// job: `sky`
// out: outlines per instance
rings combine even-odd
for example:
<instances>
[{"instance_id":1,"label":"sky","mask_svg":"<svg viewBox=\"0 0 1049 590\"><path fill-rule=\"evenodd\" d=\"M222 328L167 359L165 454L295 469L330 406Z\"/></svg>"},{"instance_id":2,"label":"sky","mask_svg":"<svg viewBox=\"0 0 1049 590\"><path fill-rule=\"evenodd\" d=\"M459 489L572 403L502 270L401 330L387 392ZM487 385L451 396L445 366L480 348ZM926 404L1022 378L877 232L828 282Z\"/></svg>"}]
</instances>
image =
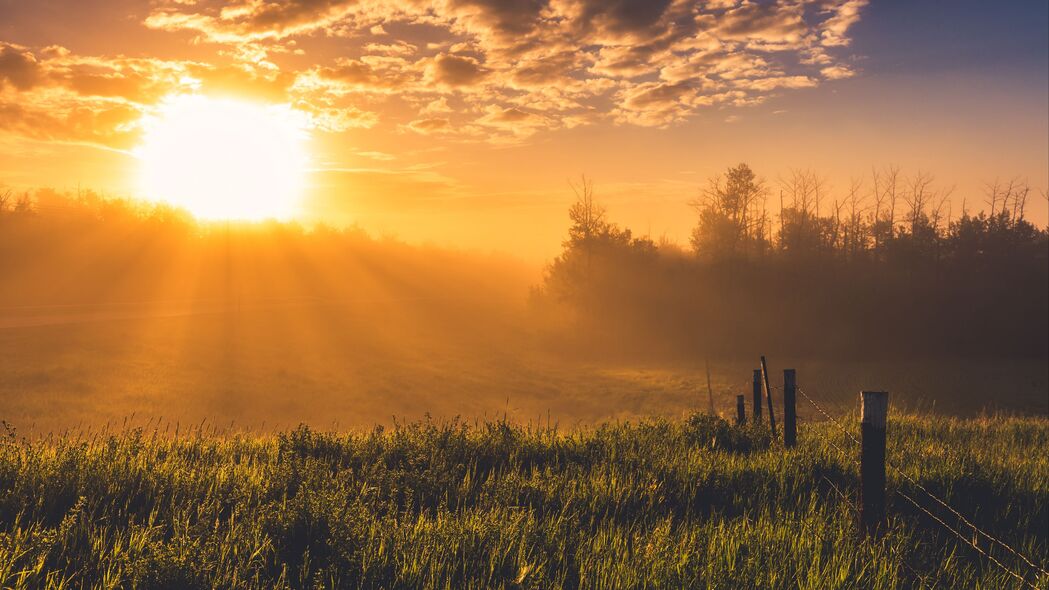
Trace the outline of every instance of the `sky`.
<instances>
[{"instance_id":1,"label":"sky","mask_svg":"<svg viewBox=\"0 0 1049 590\"><path fill-rule=\"evenodd\" d=\"M747 161L774 191L792 170L812 169L825 177L833 195L842 196L857 181L868 191L872 169L898 165L905 176L930 172L956 211L982 207L986 182L1017 177L1032 185L1028 216L1045 226L1049 213L1041 192L1049 188L1049 2L805 0L761 2L732 0L0 0L0 185L11 187L89 188L112 195L146 197L137 181L145 122L174 95L195 94L287 106L302 116L309 140L303 221L350 225L408 240L504 251L540 261L556 254L565 232L573 180L588 175L612 219L641 233L685 243L696 216L689 207L712 174Z\"/></svg>"}]
</instances>

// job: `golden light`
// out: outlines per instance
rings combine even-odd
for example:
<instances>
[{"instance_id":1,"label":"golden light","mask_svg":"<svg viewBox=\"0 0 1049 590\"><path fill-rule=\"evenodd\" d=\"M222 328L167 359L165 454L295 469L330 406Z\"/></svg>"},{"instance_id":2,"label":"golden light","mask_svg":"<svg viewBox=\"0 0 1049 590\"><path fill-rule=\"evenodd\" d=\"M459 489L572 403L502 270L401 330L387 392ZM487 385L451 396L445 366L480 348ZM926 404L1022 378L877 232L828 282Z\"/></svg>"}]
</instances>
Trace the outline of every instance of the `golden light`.
<instances>
[{"instance_id":1,"label":"golden light","mask_svg":"<svg viewBox=\"0 0 1049 590\"><path fill-rule=\"evenodd\" d=\"M140 187L146 198L184 208L199 218L210 220L233 219L237 220L286 219L298 213L303 192L307 166L305 117L286 105L266 105L194 95L180 95L166 99L156 114L144 118L144 141L134 152L140 162Z\"/></svg>"}]
</instances>

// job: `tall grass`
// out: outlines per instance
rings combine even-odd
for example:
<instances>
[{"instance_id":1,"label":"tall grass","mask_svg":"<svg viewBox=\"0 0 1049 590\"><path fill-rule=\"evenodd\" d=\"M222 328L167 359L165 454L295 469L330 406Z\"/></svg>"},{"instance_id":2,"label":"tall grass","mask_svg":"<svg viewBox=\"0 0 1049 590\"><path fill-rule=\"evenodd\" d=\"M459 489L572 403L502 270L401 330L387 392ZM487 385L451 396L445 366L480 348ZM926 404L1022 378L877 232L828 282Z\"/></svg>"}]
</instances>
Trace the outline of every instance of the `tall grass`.
<instances>
[{"instance_id":1,"label":"tall grass","mask_svg":"<svg viewBox=\"0 0 1049 590\"><path fill-rule=\"evenodd\" d=\"M11 432L0 447L0 586L7 588L721 588L1009 588L1023 585L893 493L897 488L917 498L922 494L890 471L890 523L880 541L859 541L853 505L857 481L855 450L832 423L804 423L798 448L786 452L760 428L737 428L715 418L695 416L687 420L611 424L568 432L506 423L421 422L368 432L333 434L302 428L274 436L195 432L174 437L132 428L113 435L69 435L24 441ZM1045 567L1049 545L1049 420L998 418L971 421L909 416L890 423L890 461L984 528ZM998 550L993 555L1041 589L1047 585L1016 559Z\"/></svg>"}]
</instances>

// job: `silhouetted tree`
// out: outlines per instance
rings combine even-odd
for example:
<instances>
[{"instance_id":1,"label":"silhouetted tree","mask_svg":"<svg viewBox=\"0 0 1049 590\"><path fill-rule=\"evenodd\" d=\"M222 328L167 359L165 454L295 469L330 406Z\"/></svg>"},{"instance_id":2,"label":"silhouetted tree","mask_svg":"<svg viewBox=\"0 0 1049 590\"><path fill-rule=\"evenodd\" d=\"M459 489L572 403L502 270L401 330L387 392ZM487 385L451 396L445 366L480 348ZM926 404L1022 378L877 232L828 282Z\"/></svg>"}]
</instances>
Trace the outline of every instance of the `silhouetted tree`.
<instances>
[{"instance_id":1,"label":"silhouetted tree","mask_svg":"<svg viewBox=\"0 0 1049 590\"><path fill-rule=\"evenodd\" d=\"M592 185L585 182L569 212L572 223L563 251L548 268L542 294L569 306L596 328L602 343L644 343L644 347L745 349L782 347L794 355L806 352L884 354L984 354L1035 355L1049 353L1049 234L1023 218L1029 188L1019 180L989 185L987 199L992 213L970 214L964 205L959 219L951 218L951 189L940 186L928 172L905 177L897 166L873 171L869 194L860 181L852 181L844 195L835 197L826 181L814 171L796 170L780 181L779 233L775 235L767 210L765 184L743 163L710 180L700 200L692 202L699 217L690 239L695 257L682 257L678 248L638 238L608 220L606 211L593 201Z\"/></svg>"},{"instance_id":2,"label":"silhouetted tree","mask_svg":"<svg viewBox=\"0 0 1049 590\"><path fill-rule=\"evenodd\" d=\"M691 244L697 254L708 259L720 259L762 254L767 250L766 229L768 222L765 210L767 191L764 181L756 176L747 164L743 163L727 170L724 176L718 175L711 179L701 198L691 203L699 215L699 221L692 233Z\"/></svg>"}]
</instances>

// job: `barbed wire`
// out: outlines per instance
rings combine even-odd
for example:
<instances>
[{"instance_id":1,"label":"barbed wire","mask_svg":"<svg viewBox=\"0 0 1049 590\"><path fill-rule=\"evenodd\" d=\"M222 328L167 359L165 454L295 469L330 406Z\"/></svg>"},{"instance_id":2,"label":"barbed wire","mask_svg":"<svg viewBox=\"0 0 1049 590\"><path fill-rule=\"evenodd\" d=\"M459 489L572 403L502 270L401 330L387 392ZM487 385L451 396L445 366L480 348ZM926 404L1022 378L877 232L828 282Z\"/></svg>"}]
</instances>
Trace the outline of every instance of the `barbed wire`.
<instances>
[{"instance_id":1,"label":"barbed wire","mask_svg":"<svg viewBox=\"0 0 1049 590\"><path fill-rule=\"evenodd\" d=\"M816 408L816 410L838 427L841 431L845 433L848 438L852 440L855 444L860 445L861 443L846 427L822 408L814 399L807 395L803 389L800 386L796 387L797 392Z\"/></svg>"},{"instance_id":2,"label":"barbed wire","mask_svg":"<svg viewBox=\"0 0 1049 590\"><path fill-rule=\"evenodd\" d=\"M1007 550L1030 567L1045 576L1049 576L1048 572L1011 546L977 526L942 499L922 485L914 478L904 472L897 466L886 460L886 464L892 471L956 516L962 522L978 534ZM897 489L898 493L975 549L1008 572L1026 583L1026 579L1020 576L982 549L975 543L918 504L914 499ZM816 410L830 421L850 439L857 444L862 444L843 424L828 413L811 397L799 386L796 391L811 404ZM828 438L823 438L837 449L842 450Z\"/></svg>"},{"instance_id":3,"label":"barbed wire","mask_svg":"<svg viewBox=\"0 0 1049 590\"><path fill-rule=\"evenodd\" d=\"M890 543L888 546L890 550L897 558L900 564L911 574L921 587L926 588L931 588L925 581L926 576L924 576L908 564L902 555L893 548ZM805 394L799 386L795 389L808 400L821 414L834 423L854 442L859 443L859 441L854 437L835 419L830 414L825 411L810 397ZM825 476L821 476L821 479L827 483L839 497L845 506L849 507L853 504L849 498L835 483ZM829 438L824 437L823 440L831 445L834 449L840 453L847 459L850 453ZM858 515L857 511L853 506L849 511Z\"/></svg>"},{"instance_id":4,"label":"barbed wire","mask_svg":"<svg viewBox=\"0 0 1049 590\"><path fill-rule=\"evenodd\" d=\"M821 404L817 404L824 410L823 415L829 419L833 419L833 415L847 415L851 413L851 406L846 402L839 400L823 399ZM795 390L803 395L802 388L800 383L795 383ZM815 400L809 397L810 402L816 405Z\"/></svg>"},{"instance_id":5,"label":"barbed wire","mask_svg":"<svg viewBox=\"0 0 1049 590\"><path fill-rule=\"evenodd\" d=\"M1004 564L988 552L979 547L973 540L967 538L954 528L921 505L914 499L901 490L896 490L897 494L907 500L917 508L956 536L961 539L995 564L1024 584L1035 590L1040 590L1027 580L1025 576L1020 575Z\"/></svg>"},{"instance_id":6,"label":"barbed wire","mask_svg":"<svg viewBox=\"0 0 1049 590\"><path fill-rule=\"evenodd\" d=\"M916 479L908 475L894 465L886 461L886 463L892 470L953 514L976 533L982 535L987 539L1006 549L1024 562L1030 567L1041 573L1042 575L1049 576L1049 572L1036 564L1014 548L975 525L959 512L919 483Z\"/></svg>"},{"instance_id":7,"label":"barbed wire","mask_svg":"<svg viewBox=\"0 0 1049 590\"><path fill-rule=\"evenodd\" d=\"M904 556L890 543L885 546L896 556L900 563L914 578L922 588L931 588L926 581L926 576L922 574L907 563ZM851 500L835 483L825 476L821 476L821 479L826 482L841 499L844 505L850 509L850 512L858 516L858 511L854 508ZM836 448L841 449L835 445Z\"/></svg>"},{"instance_id":8,"label":"barbed wire","mask_svg":"<svg viewBox=\"0 0 1049 590\"><path fill-rule=\"evenodd\" d=\"M805 519L801 519L802 527L810 533L818 537L821 542L826 542L827 538L823 533L824 530L814 525L809 525ZM853 512L851 505L847 498L837 487L832 481L825 476L820 475L821 479L831 486L843 499L842 503L847 512ZM796 571L793 576L794 582L800 581L800 572Z\"/></svg>"}]
</instances>

